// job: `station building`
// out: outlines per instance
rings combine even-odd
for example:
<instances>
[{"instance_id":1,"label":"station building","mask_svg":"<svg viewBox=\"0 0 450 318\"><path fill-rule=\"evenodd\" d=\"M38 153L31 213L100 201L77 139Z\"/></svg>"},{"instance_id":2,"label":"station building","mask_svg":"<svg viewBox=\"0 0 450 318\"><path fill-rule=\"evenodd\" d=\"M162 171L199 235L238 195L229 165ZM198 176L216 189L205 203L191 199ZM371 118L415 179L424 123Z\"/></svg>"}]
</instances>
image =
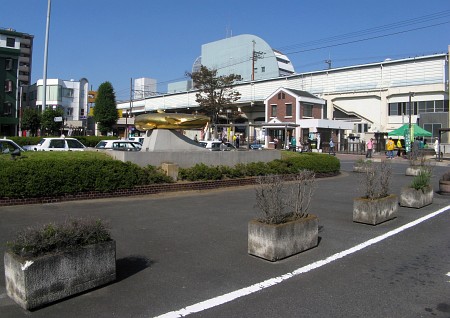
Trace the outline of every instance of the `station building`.
<instances>
[{"instance_id":1,"label":"station building","mask_svg":"<svg viewBox=\"0 0 450 318\"><path fill-rule=\"evenodd\" d=\"M298 120L313 119L327 120L331 122L316 121L298 122L297 135L304 133L316 133L328 127L334 120L338 128L340 123L345 123L346 128L350 122L351 128L338 131L339 139L354 139L362 141L375 137L379 139L391 131L410 121L419 125L437 136L440 128L449 128L449 47L445 53L405 58L396 60L388 59L378 62L300 73L295 72L292 64L286 56L272 49L261 39L251 34L229 38L203 45L201 58L194 62L193 71L200 65L218 69L218 74L239 74L244 79L233 87L241 94L240 100L230 109L224 109L221 115L225 123L237 124L262 125L274 119L268 112L267 99L278 90L283 89L293 92L306 92L323 101L321 118L307 118L304 111L299 112L302 117ZM123 111L129 110L133 115L163 109L169 112L194 112L199 107L195 100L196 92L192 85L176 83L177 88L186 87L180 90L171 90L169 85L168 93L156 95L149 98L118 103L117 107ZM260 131L250 128L246 136L249 141L261 136L270 140L262 127ZM449 134L443 134L442 143L449 143ZM285 117L277 120L284 121ZM327 133L333 133L330 129Z\"/></svg>"}]
</instances>

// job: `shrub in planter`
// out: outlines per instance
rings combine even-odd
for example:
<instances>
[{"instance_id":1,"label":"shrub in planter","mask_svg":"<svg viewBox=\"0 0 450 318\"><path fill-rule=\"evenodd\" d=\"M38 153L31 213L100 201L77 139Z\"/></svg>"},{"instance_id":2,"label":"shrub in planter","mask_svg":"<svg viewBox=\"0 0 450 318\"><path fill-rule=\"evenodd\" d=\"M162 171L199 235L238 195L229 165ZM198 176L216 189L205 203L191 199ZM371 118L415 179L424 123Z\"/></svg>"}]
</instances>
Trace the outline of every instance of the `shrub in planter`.
<instances>
[{"instance_id":1,"label":"shrub in planter","mask_svg":"<svg viewBox=\"0 0 450 318\"><path fill-rule=\"evenodd\" d=\"M260 177L256 189L256 206L260 212L260 216L252 220L248 223L248 253L265 259L270 261L274 261L288 257L314 247L318 245L318 218L314 215L307 214L315 188L315 179L313 171L303 170L297 174L295 181L286 183L277 175L272 175Z\"/></svg>"},{"instance_id":2,"label":"shrub in planter","mask_svg":"<svg viewBox=\"0 0 450 318\"><path fill-rule=\"evenodd\" d=\"M373 162L372 160L365 160L361 158L357 160L356 160L353 167L353 171L356 172L365 172L368 170L366 169L371 169L371 164L372 166Z\"/></svg>"},{"instance_id":3,"label":"shrub in planter","mask_svg":"<svg viewBox=\"0 0 450 318\"><path fill-rule=\"evenodd\" d=\"M425 168L426 168L426 160L425 155L421 152L415 147L414 146L412 150L409 154L409 165L406 170L405 175L410 176L415 176L419 175L420 171Z\"/></svg>"},{"instance_id":4,"label":"shrub in planter","mask_svg":"<svg viewBox=\"0 0 450 318\"><path fill-rule=\"evenodd\" d=\"M384 160L380 163L372 163L366 166L365 170L361 175L361 188L364 192L362 197L356 198L354 199L353 208L353 221L356 222L375 225L391 219L395 217L398 209L398 197L393 194L389 194L389 190L391 174L391 167Z\"/></svg>"},{"instance_id":5,"label":"shrub in planter","mask_svg":"<svg viewBox=\"0 0 450 318\"><path fill-rule=\"evenodd\" d=\"M418 175L414 177L412 182L409 186L401 188L400 199L400 206L419 208L431 204L433 200L433 189L430 183L431 179L432 171L430 167L423 166L420 170Z\"/></svg>"},{"instance_id":6,"label":"shrub in planter","mask_svg":"<svg viewBox=\"0 0 450 318\"><path fill-rule=\"evenodd\" d=\"M38 228L29 228L21 232L14 241L7 243L8 249L4 254L6 288L8 296L25 309L32 309L66 297L107 283L115 280L116 275L115 252L115 241L111 239L109 231L105 225L99 220L74 219L63 224L48 224Z\"/></svg>"}]
</instances>

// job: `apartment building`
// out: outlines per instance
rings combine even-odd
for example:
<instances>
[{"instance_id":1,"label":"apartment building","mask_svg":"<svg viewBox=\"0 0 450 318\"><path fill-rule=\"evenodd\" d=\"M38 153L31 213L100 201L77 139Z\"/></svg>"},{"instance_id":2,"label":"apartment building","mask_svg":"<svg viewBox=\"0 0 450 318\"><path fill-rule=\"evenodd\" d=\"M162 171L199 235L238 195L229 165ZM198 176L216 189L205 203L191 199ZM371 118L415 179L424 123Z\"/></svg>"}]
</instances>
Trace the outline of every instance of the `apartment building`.
<instances>
[{"instance_id":1,"label":"apartment building","mask_svg":"<svg viewBox=\"0 0 450 318\"><path fill-rule=\"evenodd\" d=\"M20 107L21 105L19 95L22 87L30 84L31 80L32 50L34 36L24 33L17 32L12 29L0 29L0 83L4 84L4 89L0 89L0 135L7 136L12 136L17 135L19 128Z\"/></svg>"}]
</instances>

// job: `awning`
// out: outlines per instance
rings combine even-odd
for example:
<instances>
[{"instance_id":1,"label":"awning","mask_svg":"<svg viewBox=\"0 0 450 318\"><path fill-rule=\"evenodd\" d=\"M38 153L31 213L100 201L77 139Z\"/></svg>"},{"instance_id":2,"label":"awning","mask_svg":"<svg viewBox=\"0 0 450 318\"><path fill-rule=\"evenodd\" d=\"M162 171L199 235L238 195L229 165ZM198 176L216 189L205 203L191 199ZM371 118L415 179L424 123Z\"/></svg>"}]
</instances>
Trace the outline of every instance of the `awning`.
<instances>
[{"instance_id":1,"label":"awning","mask_svg":"<svg viewBox=\"0 0 450 318\"><path fill-rule=\"evenodd\" d=\"M432 133L422 128L416 124L412 124L413 128L414 137L432 137ZM406 131L409 129L409 124L404 124L404 125L388 133L388 136L404 136Z\"/></svg>"}]
</instances>

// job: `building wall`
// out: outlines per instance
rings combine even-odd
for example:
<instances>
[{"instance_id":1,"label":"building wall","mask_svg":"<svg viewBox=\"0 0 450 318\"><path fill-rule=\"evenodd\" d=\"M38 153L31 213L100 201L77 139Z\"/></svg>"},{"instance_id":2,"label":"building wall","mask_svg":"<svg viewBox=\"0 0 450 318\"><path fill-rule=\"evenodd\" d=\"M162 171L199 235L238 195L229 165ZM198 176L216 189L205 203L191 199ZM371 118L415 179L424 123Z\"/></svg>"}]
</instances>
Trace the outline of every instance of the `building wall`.
<instances>
[{"instance_id":1,"label":"building wall","mask_svg":"<svg viewBox=\"0 0 450 318\"><path fill-rule=\"evenodd\" d=\"M73 80L47 79L47 96L46 101L47 107L62 108L64 111L64 117L67 122L67 125L76 128L84 126L89 112L88 105L88 99L89 83L87 79L83 78L78 81ZM43 80L41 79L37 81L36 86L37 94L35 94L35 100L30 101L30 104L34 105L42 110L43 108L42 102L43 84Z\"/></svg>"},{"instance_id":2,"label":"building wall","mask_svg":"<svg viewBox=\"0 0 450 318\"><path fill-rule=\"evenodd\" d=\"M294 69L291 63L287 57L279 52L275 52L264 40L254 35L244 34L201 45L201 64L209 68L213 68L218 70L218 76L223 75L236 74L241 75L243 81L251 81L253 75L255 80L259 80L277 77L287 73L280 68L282 67L290 74L294 73ZM280 60L286 61L288 63L279 63ZM252 58L255 51L254 63ZM251 71L254 66L254 73Z\"/></svg>"},{"instance_id":3,"label":"building wall","mask_svg":"<svg viewBox=\"0 0 450 318\"><path fill-rule=\"evenodd\" d=\"M241 98L237 103L239 107L246 105L262 105L264 100L277 89L281 87L299 90L307 91L327 101L327 113L323 117L333 118L334 107L338 107L349 113L353 113L359 122L368 124L369 131L361 135L362 139L368 138L377 132L388 132L401 126L403 116L389 116L388 111L389 103L396 102L408 102L410 93L414 91L413 102L434 99L444 101L448 108L448 81L449 77L448 54L438 54L428 56L360 65L343 68L304 73L281 78L275 78L237 84L234 88L241 93ZM134 112L152 111L158 109L179 109L198 106L195 100L195 90L181 93L152 97L134 105ZM449 118L449 111L441 113L441 117ZM118 108L126 108L127 103L118 104ZM417 122L417 115L413 115L412 121ZM252 107L247 109L252 112ZM444 137L449 138L447 133Z\"/></svg>"}]
</instances>

